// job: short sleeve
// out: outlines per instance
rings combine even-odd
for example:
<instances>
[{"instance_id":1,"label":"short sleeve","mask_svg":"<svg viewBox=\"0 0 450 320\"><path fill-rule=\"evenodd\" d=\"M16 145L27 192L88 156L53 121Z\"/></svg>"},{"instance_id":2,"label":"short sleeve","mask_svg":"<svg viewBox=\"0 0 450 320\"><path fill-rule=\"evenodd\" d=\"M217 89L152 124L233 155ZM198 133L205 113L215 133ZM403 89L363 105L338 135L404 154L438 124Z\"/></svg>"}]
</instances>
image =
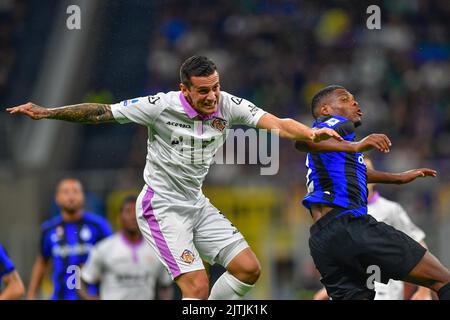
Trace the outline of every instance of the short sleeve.
<instances>
[{"instance_id":1,"label":"short sleeve","mask_svg":"<svg viewBox=\"0 0 450 320\"><path fill-rule=\"evenodd\" d=\"M51 232L50 230L44 230L41 232L40 249L40 253L45 260L47 260L51 257L52 251L52 243L50 238Z\"/></svg>"},{"instance_id":2,"label":"short sleeve","mask_svg":"<svg viewBox=\"0 0 450 320\"><path fill-rule=\"evenodd\" d=\"M425 239L425 235L424 231L414 224L411 220L409 216L404 209L400 205L396 205L394 211L392 215L392 226L405 233L416 241L418 242Z\"/></svg>"},{"instance_id":3,"label":"short sleeve","mask_svg":"<svg viewBox=\"0 0 450 320\"><path fill-rule=\"evenodd\" d=\"M156 95L136 98L129 100L125 100L119 103L111 105L111 110L114 118L117 122L122 123L127 123L132 122L147 126L152 125L159 116L163 110L164 101L164 93L159 93Z\"/></svg>"},{"instance_id":4,"label":"short sleeve","mask_svg":"<svg viewBox=\"0 0 450 320\"><path fill-rule=\"evenodd\" d=\"M91 250L89 254L88 258L86 262L83 266L81 272L81 276L84 281L89 284L95 284L101 281L102 265L102 256L101 251L98 245L95 245Z\"/></svg>"},{"instance_id":5,"label":"short sleeve","mask_svg":"<svg viewBox=\"0 0 450 320\"><path fill-rule=\"evenodd\" d=\"M229 110L230 116L230 120L231 124L239 124L246 125L252 127L256 127L259 120L266 112L249 101L245 99L233 96L228 94L224 100L224 106Z\"/></svg>"},{"instance_id":6,"label":"short sleeve","mask_svg":"<svg viewBox=\"0 0 450 320\"><path fill-rule=\"evenodd\" d=\"M10 273L15 270L15 267L13 263L9 257L5 249L0 244L0 278Z\"/></svg>"},{"instance_id":7,"label":"short sleeve","mask_svg":"<svg viewBox=\"0 0 450 320\"><path fill-rule=\"evenodd\" d=\"M99 241L112 235L112 229L108 221L107 220L102 218L102 219L100 222L100 226L101 234L99 235L99 239L96 240Z\"/></svg>"}]
</instances>

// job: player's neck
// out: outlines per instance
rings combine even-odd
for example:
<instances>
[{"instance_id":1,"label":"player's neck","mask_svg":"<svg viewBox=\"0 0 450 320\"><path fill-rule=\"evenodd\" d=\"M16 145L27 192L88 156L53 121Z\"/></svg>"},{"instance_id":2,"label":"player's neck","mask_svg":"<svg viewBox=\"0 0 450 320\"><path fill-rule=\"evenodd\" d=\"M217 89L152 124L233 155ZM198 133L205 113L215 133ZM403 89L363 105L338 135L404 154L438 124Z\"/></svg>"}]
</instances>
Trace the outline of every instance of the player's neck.
<instances>
[{"instance_id":1,"label":"player's neck","mask_svg":"<svg viewBox=\"0 0 450 320\"><path fill-rule=\"evenodd\" d=\"M83 213L82 209L79 210L75 212L71 213L67 212L69 211L62 210L61 215L62 213L62 218L64 222L74 222L79 221L82 217L82 213Z\"/></svg>"}]
</instances>

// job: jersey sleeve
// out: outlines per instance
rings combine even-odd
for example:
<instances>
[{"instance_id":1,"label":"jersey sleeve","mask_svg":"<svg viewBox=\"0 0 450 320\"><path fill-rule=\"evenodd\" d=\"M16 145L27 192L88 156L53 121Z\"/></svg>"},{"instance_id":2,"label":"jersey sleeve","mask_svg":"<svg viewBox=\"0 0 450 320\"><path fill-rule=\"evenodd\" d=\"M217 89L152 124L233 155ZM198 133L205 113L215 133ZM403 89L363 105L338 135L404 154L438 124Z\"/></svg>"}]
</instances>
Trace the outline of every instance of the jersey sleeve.
<instances>
[{"instance_id":1,"label":"jersey sleeve","mask_svg":"<svg viewBox=\"0 0 450 320\"><path fill-rule=\"evenodd\" d=\"M97 241L99 241L110 236L113 232L111 227L109 223L106 219L102 218L99 222L100 229L100 233L98 237Z\"/></svg>"},{"instance_id":2,"label":"jersey sleeve","mask_svg":"<svg viewBox=\"0 0 450 320\"><path fill-rule=\"evenodd\" d=\"M0 245L0 278L10 273L15 270L15 267L13 263L9 257L5 249Z\"/></svg>"},{"instance_id":3,"label":"jersey sleeve","mask_svg":"<svg viewBox=\"0 0 450 320\"><path fill-rule=\"evenodd\" d=\"M401 205L396 205L394 211L392 215L392 226L405 233L416 241L418 242L425 239L425 235L424 231L414 224L411 220L409 216Z\"/></svg>"},{"instance_id":4,"label":"jersey sleeve","mask_svg":"<svg viewBox=\"0 0 450 320\"><path fill-rule=\"evenodd\" d=\"M224 100L225 107L229 110L230 120L231 124L239 124L246 125L252 127L256 127L259 120L266 112L249 101L245 99L233 96L228 94Z\"/></svg>"},{"instance_id":5,"label":"jersey sleeve","mask_svg":"<svg viewBox=\"0 0 450 320\"><path fill-rule=\"evenodd\" d=\"M102 265L102 254L99 245L95 245L91 250L89 254L88 258L86 262L83 266L81 272L81 276L84 281L89 284L95 284L101 281Z\"/></svg>"},{"instance_id":6,"label":"jersey sleeve","mask_svg":"<svg viewBox=\"0 0 450 320\"><path fill-rule=\"evenodd\" d=\"M42 230L41 234L40 247L40 253L45 260L47 260L51 257L52 251L52 243L50 237L50 230Z\"/></svg>"},{"instance_id":7,"label":"jersey sleeve","mask_svg":"<svg viewBox=\"0 0 450 320\"><path fill-rule=\"evenodd\" d=\"M164 96L163 92L156 95L136 98L129 100L125 100L119 103L111 105L111 110L115 120L120 123L127 123L132 122L147 126L152 125L159 116L164 109L164 102L163 104Z\"/></svg>"}]
</instances>

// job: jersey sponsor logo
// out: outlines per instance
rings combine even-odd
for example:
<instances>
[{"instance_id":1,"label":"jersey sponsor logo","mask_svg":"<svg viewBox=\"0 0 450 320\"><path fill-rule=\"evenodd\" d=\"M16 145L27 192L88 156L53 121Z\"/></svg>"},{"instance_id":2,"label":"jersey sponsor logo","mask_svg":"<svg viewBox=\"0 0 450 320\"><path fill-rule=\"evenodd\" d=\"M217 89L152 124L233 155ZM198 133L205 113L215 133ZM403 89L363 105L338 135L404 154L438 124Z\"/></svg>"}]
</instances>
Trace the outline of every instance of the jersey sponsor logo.
<instances>
[{"instance_id":1,"label":"jersey sponsor logo","mask_svg":"<svg viewBox=\"0 0 450 320\"><path fill-rule=\"evenodd\" d=\"M187 249L185 249L181 255L181 259L185 262L189 264L192 264L194 262L195 258L194 254L189 250Z\"/></svg>"},{"instance_id":2,"label":"jersey sponsor logo","mask_svg":"<svg viewBox=\"0 0 450 320\"><path fill-rule=\"evenodd\" d=\"M360 164L364 164L364 155L362 154L358 156L358 161Z\"/></svg>"},{"instance_id":3,"label":"jersey sponsor logo","mask_svg":"<svg viewBox=\"0 0 450 320\"><path fill-rule=\"evenodd\" d=\"M192 128L191 125L187 124L178 123L173 121L169 121L165 123L168 125L175 126L175 127L188 128Z\"/></svg>"},{"instance_id":4,"label":"jersey sponsor logo","mask_svg":"<svg viewBox=\"0 0 450 320\"><path fill-rule=\"evenodd\" d=\"M148 99L149 103L155 105L155 104L159 99L160 101L160 97L158 96L148 96Z\"/></svg>"},{"instance_id":5,"label":"jersey sponsor logo","mask_svg":"<svg viewBox=\"0 0 450 320\"><path fill-rule=\"evenodd\" d=\"M64 258L68 256L87 255L90 251L92 249L93 245L89 243L84 243L86 244L66 245L55 245L52 249L52 255L55 257L59 257L57 256Z\"/></svg>"},{"instance_id":6,"label":"jersey sponsor logo","mask_svg":"<svg viewBox=\"0 0 450 320\"><path fill-rule=\"evenodd\" d=\"M231 100L237 105L241 105L239 104L241 103L243 99L242 98L238 98L233 96L232 98L231 96Z\"/></svg>"},{"instance_id":7,"label":"jersey sponsor logo","mask_svg":"<svg viewBox=\"0 0 450 320\"><path fill-rule=\"evenodd\" d=\"M335 125L340 122L340 120L335 118L332 118L324 122L325 123L329 126L331 127Z\"/></svg>"},{"instance_id":8,"label":"jersey sponsor logo","mask_svg":"<svg viewBox=\"0 0 450 320\"><path fill-rule=\"evenodd\" d=\"M249 104L248 107L250 108L250 112L252 116L256 116L254 115L258 112L259 108L253 105Z\"/></svg>"},{"instance_id":9,"label":"jersey sponsor logo","mask_svg":"<svg viewBox=\"0 0 450 320\"><path fill-rule=\"evenodd\" d=\"M121 102L123 105L124 106L126 106L130 104L130 105L135 103L139 101L139 99L133 99L131 100L125 100Z\"/></svg>"},{"instance_id":10,"label":"jersey sponsor logo","mask_svg":"<svg viewBox=\"0 0 450 320\"><path fill-rule=\"evenodd\" d=\"M224 130L227 126L227 121L223 119L219 118L215 118L211 123L211 127L221 132L225 131Z\"/></svg>"}]
</instances>

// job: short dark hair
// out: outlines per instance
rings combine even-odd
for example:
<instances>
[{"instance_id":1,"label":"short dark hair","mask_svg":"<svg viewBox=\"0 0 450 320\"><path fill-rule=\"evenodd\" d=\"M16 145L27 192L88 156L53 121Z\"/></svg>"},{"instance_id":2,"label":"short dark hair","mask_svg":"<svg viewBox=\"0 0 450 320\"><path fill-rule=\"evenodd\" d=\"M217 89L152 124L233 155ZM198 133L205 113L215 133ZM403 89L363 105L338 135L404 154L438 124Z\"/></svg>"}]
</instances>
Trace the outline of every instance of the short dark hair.
<instances>
[{"instance_id":1,"label":"short dark hair","mask_svg":"<svg viewBox=\"0 0 450 320\"><path fill-rule=\"evenodd\" d=\"M180 81L189 88L192 84L190 80L192 76L209 76L213 74L217 69L216 65L210 60L204 56L198 56L196 55L189 58L184 61L180 68Z\"/></svg>"},{"instance_id":2,"label":"short dark hair","mask_svg":"<svg viewBox=\"0 0 450 320\"><path fill-rule=\"evenodd\" d=\"M345 89L345 88L339 85L330 85L326 87L317 92L312 99L311 106L311 111L314 118L317 118L316 112L319 107L320 107L321 103L322 100L335 90L338 89Z\"/></svg>"},{"instance_id":3,"label":"short dark hair","mask_svg":"<svg viewBox=\"0 0 450 320\"><path fill-rule=\"evenodd\" d=\"M131 195L126 197L125 197L120 207L120 213L122 213L124 208L125 208L125 205L129 203L135 203L137 201L137 197L133 195Z\"/></svg>"}]
</instances>

